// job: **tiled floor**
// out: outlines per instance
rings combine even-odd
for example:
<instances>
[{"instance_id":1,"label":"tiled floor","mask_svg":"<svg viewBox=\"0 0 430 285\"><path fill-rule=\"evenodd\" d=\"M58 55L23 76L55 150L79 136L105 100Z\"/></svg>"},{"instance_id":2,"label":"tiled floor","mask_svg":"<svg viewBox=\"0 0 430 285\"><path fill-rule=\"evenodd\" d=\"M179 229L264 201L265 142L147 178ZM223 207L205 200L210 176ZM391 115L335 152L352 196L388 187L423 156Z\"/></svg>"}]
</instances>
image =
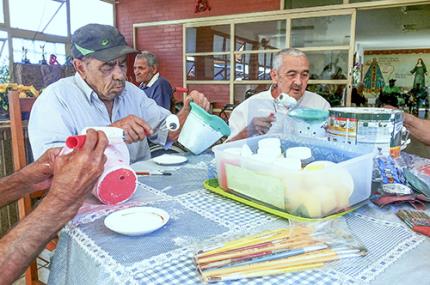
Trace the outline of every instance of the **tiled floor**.
<instances>
[{"instance_id":1,"label":"tiled floor","mask_svg":"<svg viewBox=\"0 0 430 285\"><path fill-rule=\"evenodd\" d=\"M54 251L48 251L46 248L39 256L37 259L39 278L39 280L44 283L47 284L48 279L49 275L49 266L50 260L54 253ZM25 277L23 276L15 282L14 281L13 285L25 285Z\"/></svg>"}]
</instances>

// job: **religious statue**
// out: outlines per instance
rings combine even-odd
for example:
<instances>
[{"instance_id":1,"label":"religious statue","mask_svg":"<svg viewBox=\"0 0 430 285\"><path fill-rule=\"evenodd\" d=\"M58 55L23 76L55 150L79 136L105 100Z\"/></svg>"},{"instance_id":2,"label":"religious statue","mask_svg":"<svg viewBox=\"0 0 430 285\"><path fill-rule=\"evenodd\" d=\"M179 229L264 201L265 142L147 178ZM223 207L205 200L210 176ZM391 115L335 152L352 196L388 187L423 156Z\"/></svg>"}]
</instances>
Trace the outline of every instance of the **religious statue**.
<instances>
[{"instance_id":1,"label":"religious statue","mask_svg":"<svg viewBox=\"0 0 430 285\"><path fill-rule=\"evenodd\" d=\"M23 53L21 62L25 64L30 64L30 60L27 57L28 49L23 46L22 49L22 51Z\"/></svg>"},{"instance_id":2,"label":"religious statue","mask_svg":"<svg viewBox=\"0 0 430 285\"><path fill-rule=\"evenodd\" d=\"M40 47L42 51L42 58L39 62L39 64L45 64L46 66L47 62L45 56L45 52L44 48L45 50L45 45L41 45Z\"/></svg>"},{"instance_id":3,"label":"religious statue","mask_svg":"<svg viewBox=\"0 0 430 285\"><path fill-rule=\"evenodd\" d=\"M373 58L373 59L364 77L363 84L364 82L365 89L365 93L375 94L375 95L379 94L379 93L385 85L385 83L382 72L380 68L376 58Z\"/></svg>"},{"instance_id":4,"label":"religious statue","mask_svg":"<svg viewBox=\"0 0 430 285\"><path fill-rule=\"evenodd\" d=\"M424 63L422 59L423 58L418 58L417 62L415 66L410 72L415 75L414 77L413 88L415 88L419 83L419 86L423 87L427 86L425 84L425 75L427 75L426 65Z\"/></svg>"},{"instance_id":5,"label":"religious statue","mask_svg":"<svg viewBox=\"0 0 430 285\"><path fill-rule=\"evenodd\" d=\"M195 13L203 12L207 10L210 11L211 9L210 5L209 4L208 0L196 0L195 9Z\"/></svg>"}]
</instances>

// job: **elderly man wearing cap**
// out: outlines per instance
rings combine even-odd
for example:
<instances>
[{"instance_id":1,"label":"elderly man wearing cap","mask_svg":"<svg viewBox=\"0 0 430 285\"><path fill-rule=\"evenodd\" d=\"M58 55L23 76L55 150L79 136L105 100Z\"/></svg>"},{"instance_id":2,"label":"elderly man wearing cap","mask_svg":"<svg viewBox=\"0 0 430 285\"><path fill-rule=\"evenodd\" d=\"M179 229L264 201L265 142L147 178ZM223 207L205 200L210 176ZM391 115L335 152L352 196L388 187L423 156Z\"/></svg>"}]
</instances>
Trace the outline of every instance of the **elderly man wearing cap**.
<instances>
[{"instance_id":1,"label":"elderly man wearing cap","mask_svg":"<svg viewBox=\"0 0 430 285\"><path fill-rule=\"evenodd\" d=\"M163 145L168 145L178 137L180 131L170 132L165 128L161 128L170 111L158 106L155 101L146 97L138 87L126 81L126 54L138 52L128 46L122 34L113 26L94 24L89 24L77 30L72 36L72 48L73 64L76 70L75 76L62 79L48 86L35 103L31 113L29 124L29 134L32 150L35 158L39 157L46 149L64 144L66 138L71 135L76 135L84 128L94 126L112 126L122 128L125 134L125 139L128 144L131 160L136 161L150 158L149 148L147 138L153 142ZM184 106L177 115L182 126L190 111L190 100L208 110L210 104L204 95L196 91L192 91L184 100Z\"/></svg>"}]
</instances>

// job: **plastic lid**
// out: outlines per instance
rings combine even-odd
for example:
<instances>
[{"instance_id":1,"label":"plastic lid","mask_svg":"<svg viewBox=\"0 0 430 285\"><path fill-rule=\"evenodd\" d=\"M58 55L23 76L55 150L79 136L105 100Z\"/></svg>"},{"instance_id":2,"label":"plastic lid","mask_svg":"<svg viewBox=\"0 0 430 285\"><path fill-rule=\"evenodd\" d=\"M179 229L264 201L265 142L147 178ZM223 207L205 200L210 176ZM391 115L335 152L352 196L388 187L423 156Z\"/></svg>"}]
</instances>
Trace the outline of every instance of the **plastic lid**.
<instances>
[{"instance_id":1,"label":"plastic lid","mask_svg":"<svg viewBox=\"0 0 430 285\"><path fill-rule=\"evenodd\" d=\"M329 111L321 109L305 108L298 108L288 112L288 116L302 120L307 121L326 121L329 115Z\"/></svg>"},{"instance_id":2,"label":"plastic lid","mask_svg":"<svg viewBox=\"0 0 430 285\"><path fill-rule=\"evenodd\" d=\"M202 108L193 102L190 103L191 109L191 111L200 118L207 124L212 128L220 133L225 136L229 136L231 132L231 131L228 125L219 117L215 115L212 115L208 113Z\"/></svg>"},{"instance_id":3,"label":"plastic lid","mask_svg":"<svg viewBox=\"0 0 430 285\"><path fill-rule=\"evenodd\" d=\"M306 147L291 147L293 148L288 148L286 151L286 157L289 158L297 158L301 160L305 160L310 158L312 157L312 153L310 148Z\"/></svg>"},{"instance_id":4,"label":"plastic lid","mask_svg":"<svg viewBox=\"0 0 430 285\"><path fill-rule=\"evenodd\" d=\"M258 141L258 145L259 149L266 148L271 148L269 149L276 148L280 148L281 144L281 142L279 138L275 137L276 138L265 138Z\"/></svg>"}]
</instances>

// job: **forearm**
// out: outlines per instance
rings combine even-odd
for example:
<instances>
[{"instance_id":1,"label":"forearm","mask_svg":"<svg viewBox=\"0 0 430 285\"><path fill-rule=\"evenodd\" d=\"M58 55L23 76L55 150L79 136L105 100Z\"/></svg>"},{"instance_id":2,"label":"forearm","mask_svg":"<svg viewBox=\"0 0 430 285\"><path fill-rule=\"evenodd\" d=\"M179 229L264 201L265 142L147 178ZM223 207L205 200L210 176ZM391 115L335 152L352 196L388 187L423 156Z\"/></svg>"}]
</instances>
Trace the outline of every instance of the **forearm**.
<instances>
[{"instance_id":1,"label":"forearm","mask_svg":"<svg viewBox=\"0 0 430 285\"><path fill-rule=\"evenodd\" d=\"M9 176L0 179L0 207L18 199L27 193L31 192L31 188L29 184L27 184L22 174L21 176L19 171Z\"/></svg>"},{"instance_id":2,"label":"forearm","mask_svg":"<svg viewBox=\"0 0 430 285\"><path fill-rule=\"evenodd\" d=\"M0 240L0 271L1 272L0 284L10 284L19 277L43 249L46 245L57 233L63 226L68 221L74 216L79 208L80 203L75 203L74 206L68 207L63 203L57 199L53 199L48 195L40 204L32 213L23 220Z\"/></svg>"},{"instance_id":3,"label":"forearm","mask_svg":"<svg viewBox=\"0 0 430 285\"><path fill-rule=\"evenodd\" d=\"M237 134L233 137L227 140L227 142L239 140L244 139L249 137L248 127L246 127L243 129Z\"/></svg>"}]
</instances>

